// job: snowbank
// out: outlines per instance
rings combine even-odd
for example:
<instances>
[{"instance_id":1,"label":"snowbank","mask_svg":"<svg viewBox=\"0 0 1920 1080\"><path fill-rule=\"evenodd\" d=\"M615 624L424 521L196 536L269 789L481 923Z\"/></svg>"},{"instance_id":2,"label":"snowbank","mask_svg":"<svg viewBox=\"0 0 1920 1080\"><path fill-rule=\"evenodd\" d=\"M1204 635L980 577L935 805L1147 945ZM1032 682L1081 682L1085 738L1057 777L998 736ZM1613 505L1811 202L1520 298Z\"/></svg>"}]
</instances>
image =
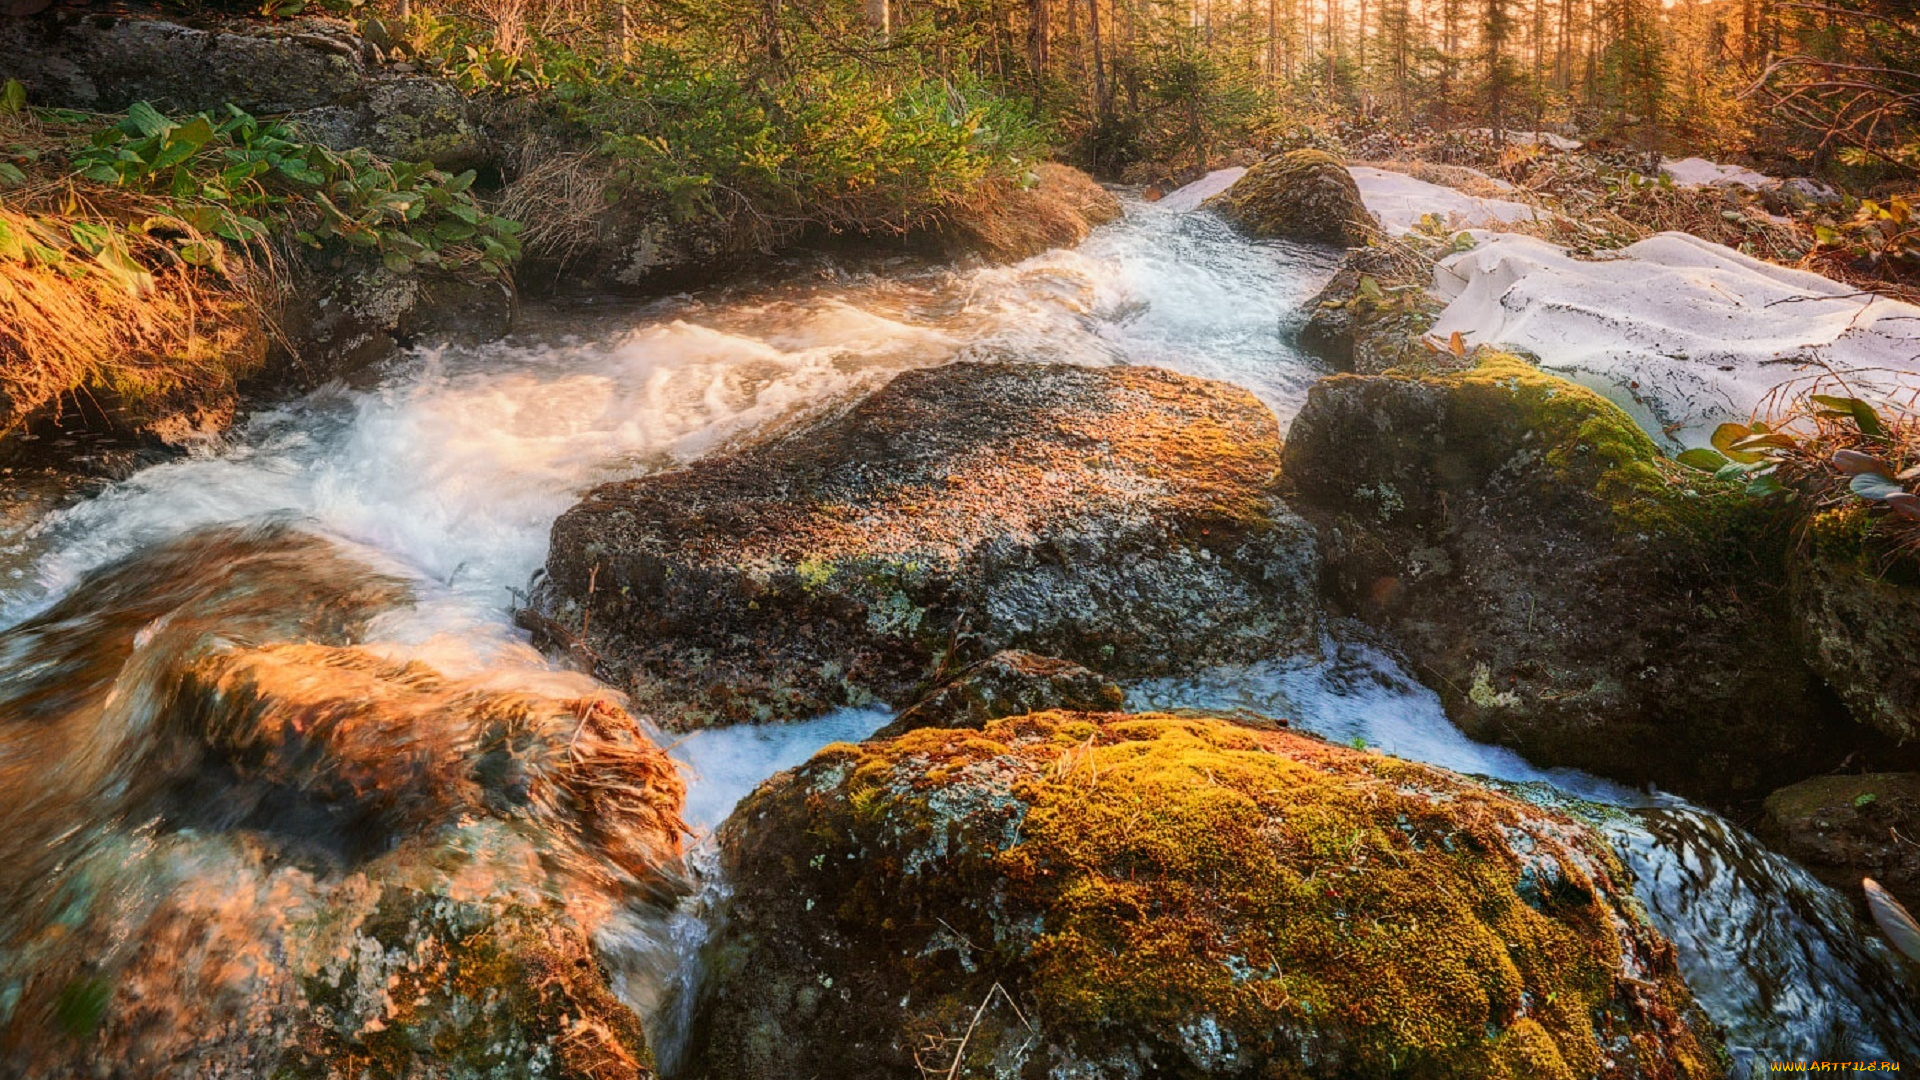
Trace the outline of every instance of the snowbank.
<instances>
[{"instance_id":1,"label":"snowbank","mask_svg":"<svg viewBox=\"0 0 1920 1080\"><path fill-rule=\"evenodd\" d=\"M1697 157L1662 162L1661 169L1678 186L1737 186L1759 191L1775 183L1771 178L1743 167L1719 164Z\"/></svg>"},{"instance_id":2,"label":"snowbank","mask_svg":"<svg viewBox=\"0 0 1920 1080\"><path fill-rule=\"evenodd\" d=\"M1920 307L1880 298L1857 297L1849 287L1817 275L1775 266L1689 235L1667 232L1629 246L1615 260L1577 261L1556 245L1514 234L1481 234L1479 247L1444 260L1435 271L1435 292L1449 302L1432 331L1443 339L1458 330L1469 344L1495 344L1523 349L1539 357L1542 366L1602 392L1634 414L1645 428L1683 445L1701 445L1719 421L1748 418L1777 385L1829 369L1845 374L1856 391L1883 394L1920 385Z\"/></svg>"},{"instance_id":3,"label":"snowbank","mask_svg":"<svg viewBox=\"0 0 1920 1080\"><path fill-rule=\"evenodd\" d=\"M1200 179L1174 190L1163 197L1158 204L1163 208L1174 211L1183 212L1195 210L1207 199L1225 191L1248 171L1243 167L1232 167L1211 172Z\"/></svg>"},{"instance_id":4,"label":"snowbank","mask_svg":"<svg viewBox=\"0 0 1920 1080\"><path fill-rule=\"evenodd\" d=\"M1383 229L1395 235L1409 232L1426 214L1436 214L1453 229L1496 226L1531 221L1540 213L1534 208L1515 201L1474 196L1455 189L1422 181L1401 173L1365 166L1351 166L1349 170L1356 182L1367 208L1379 218Z\"/></svg>"}]
</instances>

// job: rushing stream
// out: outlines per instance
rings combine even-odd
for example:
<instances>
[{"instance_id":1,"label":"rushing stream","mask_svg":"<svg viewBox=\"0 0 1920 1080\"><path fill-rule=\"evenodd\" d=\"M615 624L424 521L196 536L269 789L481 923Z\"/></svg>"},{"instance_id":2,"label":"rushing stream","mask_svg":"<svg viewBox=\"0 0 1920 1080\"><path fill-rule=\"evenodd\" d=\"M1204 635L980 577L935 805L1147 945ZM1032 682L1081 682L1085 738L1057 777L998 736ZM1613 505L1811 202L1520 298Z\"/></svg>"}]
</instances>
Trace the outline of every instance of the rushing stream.
<instances>
[{"instance_id":1,"label":"rushing stream","mask_svg":"<svg viewBox=\"0 0 1920 1080\"><path fill-rule=\"evenodd\" d=\"M142 471L94 497L31 522L0 516L0 628L15 626L61 600L83 573L205 525L279 520L323 537L411 587L413 605L378 617L370 636L376 651L502 682L561 679L509 623L507 603L543 562L550 524L591 484L689 460L733 440L799 420L900 370L971 358L1148 364L1245 385L1288 421L1321 370L1290 347L1290 322L1332 269L1326 251L1238 238L1212 217L1130 202L1128 220L1101 230L1078 250L1051 253L1014 267L954 271L906 261L851 270L824 259L780 264L760 283L646 304L540 311L518 339L481 348L409 355L367 389L328 388L254 417L225 445ZM1498 779L1539 800L1581 800L1580 811L1598 816L1637 875L1643 900L1680 949L1682 964L1706 1009L1728 1029L1742 1075L1769 1059L1898 1057L1920 1047L1920 985L1836 895L1715 816L1662 796L1631 791L1574 772L1536 770L1512 753L1470 742L1447 722L1436 698L1398 668L1387 645L1344 627L1315 664L1285 662L1133 687L1136 703L1254 709L1335 739ZM671 749L692 773L687 819L710 830L751 786L833 740L859 738L886 721L882 713L849 711L804 724L697 732ZM668 1066L696 971L688 961L704 932L699 912L713 882L671 914L632 912L602 932L626 996L656 1018L654 1040ZM34 656L0 651L0 709L32 681Z\"/></svg>"}]
</instances>

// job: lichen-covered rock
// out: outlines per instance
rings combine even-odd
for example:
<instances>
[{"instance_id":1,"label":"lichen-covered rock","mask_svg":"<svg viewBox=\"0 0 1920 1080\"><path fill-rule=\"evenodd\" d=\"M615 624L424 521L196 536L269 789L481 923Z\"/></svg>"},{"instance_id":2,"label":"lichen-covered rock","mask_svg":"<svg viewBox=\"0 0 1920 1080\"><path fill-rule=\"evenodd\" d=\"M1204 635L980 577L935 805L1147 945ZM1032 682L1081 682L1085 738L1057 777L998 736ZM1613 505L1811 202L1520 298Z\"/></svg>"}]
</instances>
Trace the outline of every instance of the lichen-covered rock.
<instances>
[{"instance_id":1,"label":"lichen-covered rock","mask_svg":"<svg viewBox=\"0 0 1920 1080\"><path fill-rule=\"evenodd\" d=\"M1781 567L1786 538L1764 505L1711 478L1672 466L1625 413L1597 395L1510 357L1492 356L1469 371L1421 378L1336 376L1317 383L1288 435L1284 477L1292 501L1320 527L1333 591L1348 609L1391 630L1460 726L1476 738L1511 745L1540 765L1574 765L1624 782L1651 783L1704 798L1752 797L1837 764L1863 737L1800 659L1789 632Z\"/></svg>"},{"instance_id":2,"label":"lichen-covered rock","mask_svg":"<svg viewBox=\"0 0 1920 1080\"><path fill-rule=\"evenodd\" d=\"M1807 663L1840 695L1855 719L1903 742L1920 736L1920 592L1920 583L1908 561L1867 550L1860 534L1866 510L1857 505L1824 512L1808 529L1812 544L1790 561L1793 610Z\"/></svg>"},{"instance_id":3,"label":"lichen-covered rock","mask_svg":"<svg viewBox=\"0 0 1920 1080\"><path fill-rule=\"evenodd\" d=\"M1007 182L988 182L966 200L947 209L939 232L950 249L983 254L997 262L1017 262L1053 248L1078 245L1094 227L1119 218L1123 212L1118 199L1079 169L1050 162L1035 168L1031 183L1021 187Z\"/></svg>"},{"instance_id":4,"label":"lichen-covered rock","mask_svg":"<svg viewBox=\"0 0 1920 1080\"><path fill-rule=\"evenodd\" d=\"M481 107L451 84L436 78L404 77L368 81L363 87L334 103L287 117L303 136L340 151L363 146L386 158L406 162L430 162L442 170L454 173L495 165L498 154L485 129Z\"/></svg>"},{"instance_id":5,"label":"lichen-covered rock","mask_svg":"<svg viewBox=\"0 0 1920 1080\"><path fill-rule=\"evenodd\" d=\"M1126 698L1121 686L1074 662L1017 650L1004 650L963 670L933 690L876 733L876 737L891 737L920 727L983 728L990 720L1058 709L1102 712L1120 709Z\"/></svg>"},{"instance_id":6,"label":"lichen-covered rock","mask_svg":"<svg viewBox=\"0 0 1920 1080\"><path fill-rule=\"evenodd\" d=\"M1871 773L1817 776L1774 792L1764 800L1765 816L1758 829L1767 841L1846 895L1858 896L1862 877L1873 877L1912 909L1920 910L1920 773Z\"/></svg>"},{"instance_id":7,"label":"lichen-covered rock","mask_svg":"<svg viewBox=\"0 0 1920 1080\"><path fill-rule=\"evenodd\" d=\"M361 88L367 77L364 44L338 22L312 18L271 26L240 22L208 28L137 16L55 10L30 19L0 21L0 70L25 83L35 102L100 111L118 111L143 100L168 113L219 110L230 104L259 115L274 115L329 105Z\"/></svg>"},{"instance_id":8,"label":"lichen-covered rock","mask_svg":"<svg viewBox=\"0 0 1920 1080\"><path fill-rule=\"evenodd\" d=\"M283 395L360 373L393 356L403 347L432 342L480 343L502 337L510 328L514 313L514 294L505 282L466 278L431 268L395 272L376 261L349 256L319 256L295 270L274 317L278 333L263 365L241 388L264 395Z\"/></svg>"},{"instance_id":9,"label":"lichen-covered rock","mask_svg":"<svg viewBox=\"0 0 1920 1080\"><path fill-rule=\"evenodd\" d=\"M1205 203L1249 235L1321 242L1348 247L1364 246L1376 226L1352 177L1338 159L1320 150L1298 150L1269 158L1252 167L1225 192Z\"/></svg>"},{"instance_id":10,"label":"lichen-covered rock","mask_svg":"<svg viewBox=\"0 0 1920 1080\"><path fill-rule=\"evenodd\" d=\"M617 998L593 935L621 907L666 889L681 850L683 785L673 765L626 713L602 698L449 679L422 664L396 662L350 646L368 620L405 599L402 591L312 536L280 530L200 533L92 575L64 602L0 636L0 772L10 820L0 846L0 1066L9 1075L365 1077L650 1077L653 1069L638 1018Z\"/></svg>"},{"instance_id":11,"label":"lichen-covered rock","mask_svg":"<svg viewBox=\"0 0 1920 1080\"><path fill-rule=\"evenodd\" d=\"M1345 1076L1548 1079L1721 1076L1715 1034L1695 1009L1668 944L1649 925L1607 843L1584 825L1433 768L1217 719L1054 712L994 722L981 732L923 729L887 742L833 746L750 796L721 831L723 861L735 891L709 955L711 987L692 1058L715 1080L829 1076L854 1080L922 1074L1023 1077L1295 1078Z\"/></svg>"},{"instance_id":12,"label":"lichen-covered rock","mask_svg":"<svg viewBox=\"0 0 1920 1080\"><path fill-rule=\"evenodd\" d=\"M752 449L707 458L681 470L601 486L554 524L547 574L534 599L546 624L578 637L606 677L670 723L784 719L875 700L906 703L930 675L1013 647L1070 659L1110 676L1162 673L1192 664L1261 659L1317 643L1316 559L1308 529L1272 492L1281 449L1274 416L1245 390L1154 369L965 363L904 374L849 410Z\"/></svg>"}]
</instances>

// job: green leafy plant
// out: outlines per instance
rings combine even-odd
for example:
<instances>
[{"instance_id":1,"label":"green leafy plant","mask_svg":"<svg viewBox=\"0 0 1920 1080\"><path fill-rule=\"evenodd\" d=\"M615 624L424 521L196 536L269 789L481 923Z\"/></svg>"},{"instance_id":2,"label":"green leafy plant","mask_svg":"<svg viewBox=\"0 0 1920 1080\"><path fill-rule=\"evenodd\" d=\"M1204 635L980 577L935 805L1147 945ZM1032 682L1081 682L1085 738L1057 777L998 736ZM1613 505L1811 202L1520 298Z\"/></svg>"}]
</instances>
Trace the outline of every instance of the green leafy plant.
<instances>
[{"instance_id":1,"label":"green leafy plant","mask_svg":"<svg viewBox=\"0 0 1920 1080\"><path fill-rule=\"evenodd\" d=\"M211 265L223 256L218 241L245 244L263 240L269 233L268 219L283 218L295 225L298 240L316 246L336 241L351 247L376 251L391 270L433 265L503 276L519 252L517 224L488 212L472 195L473 172L453 176L425 164L387 162L361 147L341 153L301 140L289 127L259 120L230 106L224 115L205 113L174 120L141 101L125 117L95 133L70 159L78 175L86 180L170 199L174 216L204 238L181 254L190 263Z\"/></svg>"},{"instance_id":2,"label":"green leafy plant","mask_svg":"<svg viewBox=\"0 0 1920 1080\"><path fill-rule=\"evenodd\" d=\"M1920 221L1908 199L1896 196L1880 200L1862 200L1848 218L1828 218L1814 227L1817 244L1829 256L1871 265L1879 270L1901 276L1911 276L1920 272Z\"/></svg>"},{"instance_id":3,"label":"green leafy plant","mask_svg":"<svg viewBox=\"0 0 1920 1080\"><path fill-rule=\"evenodd\" d=\"M1855 395L1808 394L1785 422L1773 426L1765 422L1720 424L1711 437L1712 447L1692 448L1676 456L1676 462L1726 481L1743 483L1751 496L1802 495L1825 505L1854 499L1886 512L1891 519L1910 524L1920 523L1920 497L1907 487L1920 479L1920 435L1911 423L1886 419L1872 404Z\"/></svg>"}]
</instances>

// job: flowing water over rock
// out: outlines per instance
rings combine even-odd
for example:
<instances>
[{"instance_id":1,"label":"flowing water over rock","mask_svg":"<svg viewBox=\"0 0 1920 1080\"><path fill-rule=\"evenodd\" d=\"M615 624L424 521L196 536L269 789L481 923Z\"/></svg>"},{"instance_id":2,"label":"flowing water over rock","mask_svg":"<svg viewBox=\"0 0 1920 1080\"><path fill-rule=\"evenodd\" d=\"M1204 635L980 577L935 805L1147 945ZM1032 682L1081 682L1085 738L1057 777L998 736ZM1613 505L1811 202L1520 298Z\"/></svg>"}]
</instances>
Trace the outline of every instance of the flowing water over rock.
<instances>
[{"instance_id":1,"label":"flowing water over rock","mask_svg":"<svg viewBox=\"0 0 1920 1080\"><path fill-rule=\"evenodd\" d=\"M539 312L523 337L500 345L411 356L369 387L333 387L257 416L225 446L145 470L93 497L0 537L0 693L13 720L45 685L46 616L140 627L144 650L178 606L93 590L58 607L85 573L208 525L278 523L311 540L296 561L323 568L346 551L369 587L405 591L411 604L362 604L351 638L387 661L424 660L451 678L572 698L593 691L581 676L553 670L512 626L507 607L543 562L550 524L593 484L674 464L817 414L901 370L967 359L1149 364L1244 385L1288 422L1321 369L1287 344L1300 306L1333 269L1330 252L1237 238L1217 219L1138 204L1076 251L1053 252L1017 266L953 271L904 261L852 270L824 260L781 264L761 283L636 307ZM1711 814L1572 773L1536 771L1510 753L1466 741L1382 646L1342 629L1327 643L1324 660L1220 671L1132 688L1138 704L1251 708L1333 738L1523 785L1535 798L1582 800L1581 812L1600 816L1640 878L1640 896L1680 948L1683 968L1746 1062L1785 1057L1871 1057L1914 1049L1920 988L1838 897ZM700 906L724 885L712 881L673 911L639 904L608 916L596 937L624 997L651 1017L650 1042L671 1073L698 971L690 959L705 933ZM881 711L845 711L807 724L702 731L669 748L692 772L686 818L704 833L756 782L834 740L860 738L887 720ZM138 773L138 708L89 712L114 728L88 734L100 775ZM302 626L336 609L263 584L245 596L246 618ZM168 888L239 858L193 851L154 871ZM102 685L144 686L121 655L96 654ZM7 908L16 926L58 921L56 897ZM11 948L0 969L0 1025L13 1023L9 981L29 959ZM260 630L243 620L197 630L243 641ZM40 760L0 742L0 774ZM154 840L137 832L113 834L128 851L152 852ZM75 838L41 839L40 858L58 857ZM217 562L228 554L202 544L196 556Z\"/></svg>"}]
</instances>

